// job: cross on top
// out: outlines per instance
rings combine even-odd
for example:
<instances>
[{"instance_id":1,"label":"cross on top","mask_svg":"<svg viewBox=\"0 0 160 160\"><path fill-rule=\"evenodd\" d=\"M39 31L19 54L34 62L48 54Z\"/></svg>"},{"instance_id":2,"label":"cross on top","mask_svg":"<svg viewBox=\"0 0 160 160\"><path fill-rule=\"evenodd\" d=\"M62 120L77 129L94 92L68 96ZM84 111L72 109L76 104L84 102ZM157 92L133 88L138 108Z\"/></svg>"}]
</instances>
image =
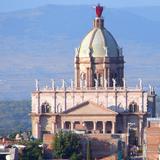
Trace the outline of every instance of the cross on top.
<instances>
[{"instance_id":1,"label":"cross on top","mask_svg":"<svg viewBox=\"0 0 160 160\"><path fill-rule=\"evenodd\" d=\"M97 17L101 17L103 10L104 7L99 4L96 6L96 15Z\"/></svg>"}]
</instances>

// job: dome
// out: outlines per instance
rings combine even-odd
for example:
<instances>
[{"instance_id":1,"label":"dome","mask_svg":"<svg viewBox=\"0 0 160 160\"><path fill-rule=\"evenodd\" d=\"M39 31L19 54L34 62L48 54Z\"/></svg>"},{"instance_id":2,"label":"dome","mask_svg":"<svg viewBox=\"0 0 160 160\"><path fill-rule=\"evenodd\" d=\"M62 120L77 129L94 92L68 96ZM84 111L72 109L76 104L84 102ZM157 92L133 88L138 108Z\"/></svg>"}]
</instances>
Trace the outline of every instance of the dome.
<instances>
[{"instance_id":1,"label":"dome","mask_svg":"<svg viewBox=\"0 0 160 160\"><path fill-rule=\"evenodd\" d=\"M91 55L93 57L118 57L119 55L119 47L116 41L109 31L104 28L100 28L94 27L86 36L82 41L79 50L79 57L89 57Z\"/></svg>"}]
</instances>

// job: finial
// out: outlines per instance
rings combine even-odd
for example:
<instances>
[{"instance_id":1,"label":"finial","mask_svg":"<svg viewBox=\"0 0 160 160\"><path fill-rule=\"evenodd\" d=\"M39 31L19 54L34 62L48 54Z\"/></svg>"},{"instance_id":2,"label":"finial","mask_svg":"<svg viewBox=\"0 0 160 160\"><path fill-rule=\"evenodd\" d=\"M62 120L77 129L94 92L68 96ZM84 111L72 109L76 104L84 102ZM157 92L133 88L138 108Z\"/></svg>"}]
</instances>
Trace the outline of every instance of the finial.
<instances>
[{"instance_id":1,"label":"finial","mask_svg":"<svg viewBox=\"0 0 160 160\"><path fill-rule=\"evenodd\" d=\"M51 79L51 85L53 90L55 90L55 80L53 79Z\"/></svg>"},{"instance_id":2,"label":"finial","mask_svg":"<svg viewBox=\"0 0 160 160\"><path fill-rule=\"evenodd\" d=\"M113 84L113 88L115 91L116 87L116 81L113 77L112 80Z\"/></svg>"},{"instance_id":3,"label":"finial","mask_svg":"<svg viewBox=\"0 0 160 160\"><path fill-rule=\"evenodd\" d=\"M71 89L74 89L74 82L71 78Z\"/></svg>"},{"instance_id":4,"label":"finial","mask_svg":"<svg viewBox=\"0 0 160 160\"><path fill-rule=\"evenodd\" d=\"M126 80L124 76L123 81L123 88L126 89Z\"/></svg>"},{"instance_id":5,"label":"finial","mask_svg":"<svg viewBox=\"0 0 160 160\"><path fill-rule=\"evenodd\" d=\"M35 79L36 91L39 91L39 80L37 79Z\"/></svg>"},{"instance_id":6,"label":"finial","mask_svg":"<svg viewBox=\"0 0 160 160\"><path fill-rule=\"evenodd\" d=\"M99 3L96 7L96 15L97 17L101 17L103 10L103 5L102 7Z\"/></svg>"},{"instance_id":7,"label":"finial","mask_svg":"<svg viewBox=\"0 0 160 160\"><path fill-rule=\"evenodd\" d=\"M142 79L139 78L139 88L142 89L143 89L143 84Z\"/></svg>"},{"instance_id":8,"label":"finial","mask_svg":"<svg viewBox=\"0 0 160 160\"><path fill-rule=\"evenodd\" d=\"M152 87L149 83L149 91L151 94L152 90Z\"/></svg>"},{"instance_id":9,"label":"finial","mask_svg":"<svg viewBox=\"0 0 160 160\"><path fill-rule=\"evenodd\" d=\"M65 81L66 80L62 79L62 87L60 88L65 89Z\"/></svg>"}]
</instances>

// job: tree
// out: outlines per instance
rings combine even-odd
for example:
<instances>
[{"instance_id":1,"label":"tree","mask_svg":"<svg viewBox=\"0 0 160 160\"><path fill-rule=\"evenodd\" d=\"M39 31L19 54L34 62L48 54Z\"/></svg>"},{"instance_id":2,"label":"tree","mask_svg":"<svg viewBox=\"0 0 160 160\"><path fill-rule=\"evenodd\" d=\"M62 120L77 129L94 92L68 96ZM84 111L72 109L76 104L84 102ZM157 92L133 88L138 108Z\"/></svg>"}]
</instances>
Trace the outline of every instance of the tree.
<instances>
[{"instance_id":1,"label":"tree","mask_svg":"<svg viewBox=\"0 0 160 160\"><path fill-rule=\"evenodd\" d=\"M56 158L61 158L68 159L68 158L73 160L77 160L81 159L81 149L80 138L77 134L70 132L64 132L60 131L57 135L56 133L55 139L53 143L53 149L55 157Z\"/></svg>"},{"instance_id":2,"label":"tree","mask_svg":"<svg viewBox=\"0 0 160 160\"><path fill-rule=\"evenodd\" d=\"M25 141L20 143L26 146L26 147L23 152L23 153L19 155L19 160L37 160L35 159L40 160L42 159L42 148L39 147L39 146L41 143L42 142L37 140L35 141Z\"/></svg>"}]
</instances>

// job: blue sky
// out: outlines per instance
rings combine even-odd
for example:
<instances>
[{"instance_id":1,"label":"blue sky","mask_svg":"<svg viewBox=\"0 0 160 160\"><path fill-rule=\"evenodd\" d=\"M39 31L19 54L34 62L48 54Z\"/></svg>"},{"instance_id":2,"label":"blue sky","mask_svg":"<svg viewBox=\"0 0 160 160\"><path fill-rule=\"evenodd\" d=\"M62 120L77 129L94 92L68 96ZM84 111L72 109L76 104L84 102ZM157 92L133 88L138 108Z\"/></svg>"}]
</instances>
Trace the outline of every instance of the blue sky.
<instances>
[{"instance_id":1,"label":"blue sky","mask_svg":"<svg viewBox=\"0 0 160 160\"><path fill-rule=\"evenodd\" d=\"M39 78L43 86L46 83L50 84L49 79L54 78L58 81L63 78L69 80L72 76L73 72L73 59L70 57L74 55L74 48L78 46L82 37L88 31L87 29L91 24L89 16L86 16L87 24L82 28L80 27L79 33L76 32L79 25L83 23L83 19L80 19L80 24L78 18L79 14L74 15L72 18L76 20L77 27L69 27L74 25L74 22L70 23L64 27L64 23L59 23L61 27L53 28L55 21L50 22L50 14L57 15L53 12L48 11L42 9L26 12L12 13L1 15L0 32L0 52L1 56L0 63L0 89L0 99L5 99L7 98L16 99L29 97L34 85L34 79ZM159 16L160 14L159 7L154 7L149 9L144 7L143 9L134 8L126 10L112 9L110 11L110 16L108 13L107 23L106 27L110 27L119 43L124 49L125 59L127 63L125 68L129 82L132 86L137 83L137 79L140 77L144 80L145 84L149 83L159 88L159 79L160 66L159 62L160 56L159 36L160 20ZM71 5L88 4L93 7L98 2L104 5L108 8L135 6L160 6L160 0L90 0L14 0L0 0L0 12L16 10L28 8L33 8L50 4L64 4ZM66 12L61 11L61 18L63 18L62 22L65 22ZM66 63L56 63L60 60ZM151 55L149 59L144 59L150 55ZM67 60L65 55L70 56ZM121 18L123 23L120 26ZM57 7L52 7L53 11ZM57 22L60 17L56 17ZM59 58L59 54L64 55ZM87 7L79 7L83 9Z\"/></svg>"},{"instance_id":2,"label":"blue sky","mask_svg":"<svg viewBox=\"0 0 160 160\"><path fill-rule=\"evenodd\" d=\"M99 2L100 3L106 6L111 7L120 7L137 6L154 6L159 5L160 7L160 0L0 0L0 12L4 12L9 11L23 9L27 8L31 8L40 6L48 4L68 4L66 5L75 4L77 5L82 4L89 4L93 5Z\"/></svg>"}]
</instances>

